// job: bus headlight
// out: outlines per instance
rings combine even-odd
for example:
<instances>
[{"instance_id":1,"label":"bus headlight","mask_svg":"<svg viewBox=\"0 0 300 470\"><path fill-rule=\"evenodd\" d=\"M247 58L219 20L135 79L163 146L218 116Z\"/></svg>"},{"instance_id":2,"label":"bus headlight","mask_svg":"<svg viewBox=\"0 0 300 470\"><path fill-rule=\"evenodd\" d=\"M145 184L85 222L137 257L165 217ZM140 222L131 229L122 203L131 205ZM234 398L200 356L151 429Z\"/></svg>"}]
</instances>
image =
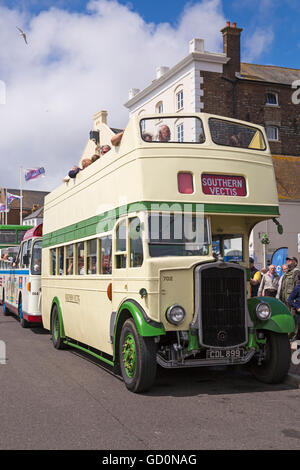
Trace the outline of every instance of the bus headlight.
<instances>
[{"instance_id":1,"label":"bus headlight","mask_svg":"<svg viewBox=\"0 0 300 470\"><path fill-rule=\"evenodd\" d=\"M170 323L174 325L178 325L182 323L184 321L186 314L184 308L179 305L175 304L168 308L166 312L166 317L169 322Z\"/></svg>"},{"instance_id":2,"label":"bus headlight","mask_svg":"<svg viewBox=\"0 0 300 470\"><path fill-rule=\"evenodd\" d=\"M269 305L265 303L261 302L263 303L259 303L256 308L256 314L258 319L263 321L268 320L271 316L271 309Z\"/></svg>"}]
</instances>

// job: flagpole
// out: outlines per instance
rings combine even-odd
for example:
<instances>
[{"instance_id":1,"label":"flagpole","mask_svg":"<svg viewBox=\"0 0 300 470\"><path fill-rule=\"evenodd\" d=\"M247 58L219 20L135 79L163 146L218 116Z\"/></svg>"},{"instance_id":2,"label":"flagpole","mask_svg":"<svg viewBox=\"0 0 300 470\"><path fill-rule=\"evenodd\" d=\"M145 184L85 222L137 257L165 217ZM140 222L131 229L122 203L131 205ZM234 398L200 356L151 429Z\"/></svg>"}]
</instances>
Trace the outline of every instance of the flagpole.
<instances>
[{"instance_id":1,"label":"flagpole","mask_svg":"<svg viewBox=\"0 0 300 470\"><path fill-rule=\"evenodd\" d=\"M7 203L7 189L6 187L5 196L5 225L7 225L7 208L8 210Z\"/></svg>"},{"instance_id":2,"label":"flagpole","mask_svg":"<svg viewBox=\"0 0 300 470\"><path fill-rule=\"evenodd\" d=\"M20 224L21 226L23 222L22 217L23 204L22 201L22 176L23 168L21 165L20 170Z\"/></svg>"}]
</instances>

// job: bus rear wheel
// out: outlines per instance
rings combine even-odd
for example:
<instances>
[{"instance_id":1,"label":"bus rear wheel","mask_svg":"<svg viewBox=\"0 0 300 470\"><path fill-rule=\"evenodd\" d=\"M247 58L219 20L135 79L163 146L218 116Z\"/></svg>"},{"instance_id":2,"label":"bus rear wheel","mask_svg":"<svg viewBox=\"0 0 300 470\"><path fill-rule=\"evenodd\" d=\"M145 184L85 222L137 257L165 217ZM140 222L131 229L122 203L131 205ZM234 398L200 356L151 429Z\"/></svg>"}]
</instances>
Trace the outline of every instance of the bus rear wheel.
<instances>
[{"instance_id":1,"label":"bus rear wheel","mask_svg":"<svg viewBox=\"0 0 300 470\"><path fill-rule=\"evenodd\" d=\"M4 316L8 316L10 313L8 309L7 308L5 301L5 292L3 289L3 303L2 301L3 309L3 314Z\"/></svg>"},{"instance_id":2,"label":"bus rear wheel","mask_svg":"<svg viewBox=\"0 0 300 470\"><path fill-rule=\"evenodd\" d=\"M61 338L60 323L59 313L57 305L54 305L52 310L51 325L52 342L55 348L58 349L64 349L65 347L64 340L65 339Z\"/></svg>"},{"instance_id":3,"label":"bus rear wheel","mask_svg":"<svg viewBox=\"0 0 300 470\"><path fill-rule=\"evenodd\" d=\"M119 354L121 373L127 389L135 393L147 392L151 387L155 380L157 364L156 359L156 345L153 338L140 336L137 330L133 319L131 318L125 321L121 331L119 347Z\"/></svg>"},{"instance_id":4,"label":"bus rear wheel","mask_svg":"<svg viewBox=\"0 0 300 470\"><path fill-rule=\"evenodd\" d=\"M28 326L28 322L23 318L22 307L22 297L19 298L18 309L18 315L20 323L20 324L22 327L23 328L27 328Z\"/></svg>"},{"instance_id":5,"label":"bus rear wheel","mask_svg":"<svg viewBox=\"0 0 300 470\"><path fill-rule=\"evenodd\" d=\"M291 359L291 352L289 339L287 334L277 333L269 331L265 333L266 339L266 343L263 348L264 357L260 364L254 356L251 365L253 375L260 381L266 383L281 383L289 371Z\"/></svg>"}]
</instances>

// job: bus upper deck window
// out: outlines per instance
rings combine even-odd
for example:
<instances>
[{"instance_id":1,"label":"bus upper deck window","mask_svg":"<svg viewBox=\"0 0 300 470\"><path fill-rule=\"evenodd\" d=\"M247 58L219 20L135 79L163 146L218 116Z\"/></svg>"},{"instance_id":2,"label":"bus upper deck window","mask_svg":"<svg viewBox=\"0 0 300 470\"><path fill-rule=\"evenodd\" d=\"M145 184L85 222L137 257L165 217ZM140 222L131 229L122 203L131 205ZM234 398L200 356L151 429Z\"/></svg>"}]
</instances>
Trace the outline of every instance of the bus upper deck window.
<instances>
[{"instance_id":1,"label":"bus upper deck window","mask_svg":"<svg viewBox=\"0 0 300 470\"><path fill-rule=\"evenodd\" d=\"M193 181L193 177L192 173L184 172L180 172L177 177L178 181L178 189L179 193L186 194L191 194L194 192Z\"/></svg>"}]
</instances>

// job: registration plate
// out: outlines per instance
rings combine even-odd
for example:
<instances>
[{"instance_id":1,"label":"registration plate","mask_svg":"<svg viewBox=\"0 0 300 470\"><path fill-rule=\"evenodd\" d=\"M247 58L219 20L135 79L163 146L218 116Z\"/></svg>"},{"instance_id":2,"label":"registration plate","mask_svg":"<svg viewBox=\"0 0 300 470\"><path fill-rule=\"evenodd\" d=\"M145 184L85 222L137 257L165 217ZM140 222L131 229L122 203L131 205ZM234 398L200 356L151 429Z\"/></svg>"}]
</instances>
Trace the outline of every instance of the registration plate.
<instances>
[{"instance_id":1,"label":"registration plate","mask_svg":"<svg viewBox=\"0 0 300 470\"><path fill-rule=\"evenodd\" d=\"M210 349L206 351L206 358L209 359L238 359L243 358L244 354L244 350L240 348L237 348L233 349Z\"/></svg>"}]
</instances>

